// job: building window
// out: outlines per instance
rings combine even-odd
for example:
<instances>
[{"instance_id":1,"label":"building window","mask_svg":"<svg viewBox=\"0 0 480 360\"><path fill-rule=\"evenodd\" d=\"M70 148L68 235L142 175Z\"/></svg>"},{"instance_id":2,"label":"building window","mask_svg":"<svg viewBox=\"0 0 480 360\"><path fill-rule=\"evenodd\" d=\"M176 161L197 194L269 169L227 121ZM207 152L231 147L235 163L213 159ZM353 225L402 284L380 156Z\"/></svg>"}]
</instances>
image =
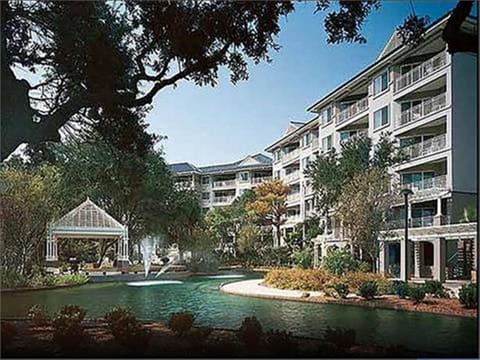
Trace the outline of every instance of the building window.
<instances>
[{"instance_id":1,"label":"building window","mask_svg":"<svg viewBox=\"0 0 480 360\"><path fill-rule=\"evenodd\" d=\"M281 154L279 149L277 150L275 150L273 154L274 158L274 161L278 161L281 160Z\"/></svg>"},{"instance_id":2,"label":"building window","mask_svg":"<svg viewBox=\"0 0 480 360\"><path fill-rule=\"evenodd\" d=\"M201 182L203 185L207 185L210 184L210 178L207 176L202 176L201 178Z\"/></svg>"},{"instance_id":3,"label":"building window","mask_svg":"<svg viewBox=\"0 0 480 360\"><path fill-rule=\"evenodd\" d=\"M413 183L417 183L430 179L434 177L434 172L430 171L427 171L423 172L419 172L411 173L401 174L401 183L404 185Z\"/></svg>"},{"instance_id":4,"label":"building window","mask_svg":"<svg viewBox=\"0 0 480 360\"><path fill-rule=\"evenodd\" d=\"M310 159L308 156L306 157L301 160L302 162L302 169L305 170L307 169L309 162L310 164Z\"/></svg>"},{"instance_id":5,"label":"building window","mask_svg":"<svg viewBox=\"0 0 480 360\"><path fill-rule=\"evenodd\" d=\"M274 173L274 179L280 179L281 173L281 171L280 170L276 170Z\"/></svg>"},{"instance_id":6,"label":"building window","mask_svg":"<svg viewBox=\"0 0 480 360\"><path fill-rule=\"evenodd\" d=\"M321 111L319 117L320 115L321 124L324 125L330 123L332 120L332 107L330 106L329 106Z\"/></svg>"},{"instance_id":7,"label":"building window","mask_svg":"<svg viewBox=\"0 0 480 360\"><path fill-rule=\"evenodd\" d=\"M208 192L202 192L202 200L210 200L210 193Z\"/></svg>"},{"instance_id":8,"label":"building window","mask_svg":"<svg viewBox=\"0 0 480 360\"><path fill-rule=\"evenodd\" d=\"M306 133L305 135L304 133L302 140L302 144L303 146L307 146L310 145L311 141L312 135L311 133Z\"/></svg>"},{"instance_id":9,"label":"building window","mask_svg":"<svg viewBox=\"0 0 480 360\"><path fill-rule=\"evenodd\" d=\"M240 181L243 182L248 182L249 178L249 173L247 172L244 172L240 173Z\"/></svg>"},{"instance_id":10,"label":"building window","mask_svg":"<svg viewBox=\"0 0 480 360\"><path fill-rule=\"evenodd\" d=\"M355 136L358 132L355 130L351 131L341 131L340 134L340 141L342 141L342 142L347 140L353 136Z\"/></svg>"},{"instance_id":11,"label":"building window","mask_svg":"<svg viewBox=\"0 0 480 360\"><path fill-rule=\"evenodd\" d=\"M325 136L327 137L322 138L322 149L324 152L329 151L332 147L332 135Z\"/></svg>"},{"instance_id":12,"label":"building window","mask_svg":"<svg viewBox=\"0 0 480 360\"><path fill-rule=\"evenodd\" d=\"M374 112L374 129L376 129L388 124L389 121L388 106L386 106L381 109Z\"/></svg>"},{"instance_id":13,"label":"building window","mask_svg":"<svg viewBox=\"0 0 480 360\"><path fill-rule=\"evenodd\" d=\"M386 71L373 79L373 94L376 95L382 92L388 88L388 72Z\"/></svg>"}]
</instances>

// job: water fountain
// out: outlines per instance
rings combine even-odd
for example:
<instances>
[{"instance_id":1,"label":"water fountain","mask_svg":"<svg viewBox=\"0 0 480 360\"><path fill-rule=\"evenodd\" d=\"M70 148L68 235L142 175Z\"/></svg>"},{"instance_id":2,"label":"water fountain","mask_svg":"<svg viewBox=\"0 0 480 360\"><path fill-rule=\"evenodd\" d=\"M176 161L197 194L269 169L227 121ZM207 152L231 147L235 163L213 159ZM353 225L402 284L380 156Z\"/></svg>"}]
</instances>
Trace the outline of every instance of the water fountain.
<instances>
[{"instance_id":1,"label":"water fountain","mask_svg":"<svg viewBox=\"0 0 480 360\"><path fill-rule=\"evenodd\" d=\"M157 246L160 242L160 237L148 236L141 240L140 247L141 255L142 253L145 275L145 277L148 277L152 260L152 256Z\"/></svg>"}]
</instances>

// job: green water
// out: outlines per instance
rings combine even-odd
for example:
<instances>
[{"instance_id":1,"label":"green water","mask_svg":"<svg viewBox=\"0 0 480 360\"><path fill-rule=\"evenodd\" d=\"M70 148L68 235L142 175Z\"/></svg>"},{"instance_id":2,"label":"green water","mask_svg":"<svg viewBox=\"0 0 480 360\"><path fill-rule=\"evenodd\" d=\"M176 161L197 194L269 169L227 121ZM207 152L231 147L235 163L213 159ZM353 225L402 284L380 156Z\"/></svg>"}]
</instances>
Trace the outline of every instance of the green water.
<instances>
[{"instance_id":1,"label":"green water","mask_svg":"<svg viewBox=\"0 0 480 360\"><path fill-rule=\"evenodd\" d=\"M195 314L197 325L231 328L238 328L245 316L256 316L265 329L285 329L297 335L312 337L321 337L327 326L350 328L356 329L358 343L401 344L413 350L439 353L452 356L464 356L476 353L477 345L476 320L456 317L451 317L428 314L328 304L314 304L252 298L225 294L218 291L219 284L233 279L214 279L206 277L193 277L184 280L179 284L168 284L140 287L132 287L123 282L90 284L74 288L16 293L1 293L1 318L24 317L31 305L36 304L45 305L50 312L56 311L66 304L76 304L88 309L88 317L100 317L115 305L129 307L140 319L168 319L169 314L176 311L187 310ZM247 279L257 275L247 275Z\"/></svg>"}]
</instances>

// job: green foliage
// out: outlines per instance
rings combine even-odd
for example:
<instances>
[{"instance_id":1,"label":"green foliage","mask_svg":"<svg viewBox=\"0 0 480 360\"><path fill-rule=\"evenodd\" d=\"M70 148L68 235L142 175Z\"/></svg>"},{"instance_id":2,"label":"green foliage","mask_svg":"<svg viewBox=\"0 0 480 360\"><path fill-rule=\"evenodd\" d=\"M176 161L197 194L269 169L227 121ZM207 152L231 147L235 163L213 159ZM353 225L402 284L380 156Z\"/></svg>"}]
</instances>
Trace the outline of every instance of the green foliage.
<instances>
[{"instance_id":1,"label":"green foliage","mask_svg":"<svg viewBox=\"0 0 480 360\"><path fill-rule=\"evenodd\" d=\"M328 273L338 275L342 275L346 273L346 272L355 271L358 269L358 262L354 259L349 250L342 248L329 248L326 255L322 258L322 262L321 267Z\"/></svg>"},{"instance_id":2,"label":"green foliage","mask_svg":"<svg viewBox=\"0 0 480 360\"><path fill-rule=\"evenodd\" d=\"M474 222L478 220L477 208L472 206L473 207L465 207L464 210L462 218L459 221L459 222L464 223Z\"/></svg>"},{"instance_id":3,"label":"green foliage","mask_svg":"<svg viewBox=\"0 0 480 360\"><path fill-rule=\"evenodd\" d=\"M362 297L368 300L374 298L378 293L378 283L375 281L370 280L366 280L361 283L358 288L358 294Z\"/></svg>"},{"instance_id":4,"label":"green foliage","mask_svg":"<svg viewBox=\"0 0 480 360\"><path fill-rule=\"evenodd\" d=\"M297 341L291 332L284 331L280 330L270 330L265 333L264 337L267 348L272 355L281 357L294 356L297 354L298 345Z\"/></svg>"},{"instance_id":5,"label":"green foliage","mask_svg":"<svg viewBox=\"0 0 480 360\"><path fill-rule=\"evenodd\" d=\"M349 293L349 288L347 283L343 282L338 282L334 284L333 287L337 294L340 298L346 298Z\"/></svg>"},{"instance_id":6,"label":"green foliage","mask_svg":"<svg viewBox=\"0 0 480 360\"><path fill-rule=\"evenodd\" d=\"M17 272L17 271L2 269L2 274L1 284L2 288L20 288L27 287L29 281L28 277Z\"/></svg>"},{"instance_id":7,"label":"green foliage","mask_svg":"<svg viewBox=\"0 0 480 360\"><path fill-rule=\"evenodd\" d=\"M188 332L192 328L194 321L194 317L192 313L184 311L186 312L180 312L172 313L169 320L168 325L169 328L174 331L177 335L181 336Z\"/></svg>"},{"instance_id":8,"label":"green foliage","mask_svg":"<svg viewBox=\"0 0 480 360\"><path fill-rule=\"evenodd\" d=\"M426 293L438 298L444 298L448 296L448 295L445 289L440 281L434 280L427 280L424 285L424 289Z\"/></svg>"},{"instance_id":9,"label":"green foliage","mask_svg":"<svg viewBox=\"0 0 480 360\"><path fill-rule=\"evenodd\" d=\"M293 269L277 270L272 270L267 273L264 279L265 284L276 288L296 290L315 291L321 291L325 289L327 282L332 278L325 271L318 269L304 269L297 268Z\"/></svg>"},{"instance_id":10,"label":"green foliage","mask_svg":"<svg viewBox=\"0 0 480 360\"><path fill-rule=\"evenodd\" d=\"M477 290L478 292L478 285L471 283L467 284L464 284L459 290L459 299L462 304L467 308L472 309L476 308L478 305Z\"/></svg>"},{"instance_id":11,"label":"green foliage","mask_svg":"<svg viewBox=\"0 0 480 360\"><path fill-rule=\"evenodd\" d=\"M299 267L304 269L311 268L313 263L313 258L312 249L308 248L304 248L306 249L296 251L293 253L293 257L295 265Z\"/></svg>"},{"instance_id":12,"label":"green foliage","mask_svg":"<svg viewBox=\"0 0 480 360\"><path fill-rule=\"evenodd\" d=\"M74 274L66 274L54 275L50 274L34 273L29 277L13 272L7 272L2 279L2 287L7 288L33 288L54 286L73 285L78 285L86 283L89 279L88 276L82 273Z\"/></svg>"},{"instance_id":13,"label":"green foliage","mask_svg":"<svg viewBox=\"0 0 480 360\"><path fill-rule=\"evenodd\" d=\"M417 304L423 301L425 297L426 294L425 289L423 285L414 285L409 288L409 290L408 295L409 293L409 298L416 304Z\"/></svg>"},{"instance_id":14,"label":"green foliage","mask_svg":"<svg viewBox=\"0 0 480 360\"><path fill-rule=\"evenodd\" d=\"M255 316L250 317L246 317L243 321L237 335L241 341L250 347L255 347L260 344L261 339L263 335L262 327L260 323Z\"/></svg>"},{"instance_id":15,"label":"green foliage","mask_svg":"<svg viewBox=\"0 0 480 360\"><path fill-rule=\"evenodd\" d=\"M53 340L63 349L67 349L71 347L75 347L79 345L84 337L84 330L82 322L86 316L86 311L77 305L65 305L55 316L52 323L54 332L53 333Z\"/></svg>"},{"instance_id":16,"label":"green foliage","mask_svg":"<svg viewBox=\"0 0 480 360\"><path fill-rule=\"evenodd\" d=\"M351 329L333 328L327 327L324 338L325 341L334 344L337 348L342 349L349 349L355 344L356 334L355 330Z\"/></svg>"},{"instance_id":17,"label":"green foliage","mask_svg":"<svg viewBox=\"0 0 480 360\"><path fill-rule=\"evenodd\" d=\"M410 287L408 283L407 282L395 280L390 282L389 291L390 295L391 294L397 295L399 298L403 299L409 295L409 291Z\"/></svg>"},{"instance_id":18,"label":"green foliage","mask_svg":"<svg viewBox=\"0 0 480 360\"><path fill-rule=\"evenodd\" d=\"M17 330L14 324L10 322L2 321L1 322L1 343L2 347L10 345L14 339L17 334Z\"/></svg>"},{"instance_id":19,"label":"green foliage","mask_svg":"<svg viewBox=\"0 0 480 360\"><path fill-rule=\"evenodd\" d=\"M34 326L45 326L49 324L51 320L45 307L37 304L31 307L28 312L27 316Z\"/></svg>"},{"instance_id":20,"label":"green foliage","mask_svg":"<svg viewBox=\"0 0 480 360\"><path fill-rule=\"evenodd\" d=\"M116 308L105 314L105 319L111 332L117 341L124 346L136 350L144 349L147 346L151 336L151 332L142 325L130 311L124 308Z\"/></svg>"}]
</instances>

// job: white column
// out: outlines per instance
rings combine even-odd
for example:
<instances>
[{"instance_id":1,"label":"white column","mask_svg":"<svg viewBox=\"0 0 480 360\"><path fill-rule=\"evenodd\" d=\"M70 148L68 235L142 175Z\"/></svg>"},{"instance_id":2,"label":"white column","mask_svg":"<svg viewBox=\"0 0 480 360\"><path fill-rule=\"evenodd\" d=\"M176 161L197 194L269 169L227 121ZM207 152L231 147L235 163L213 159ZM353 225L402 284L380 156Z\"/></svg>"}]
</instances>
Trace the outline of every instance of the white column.
<instances>
[{"instance_id":1,"label":"white column","mask_svg":"<svg viewBox=\"0 0 480 360\"><path fill-rule=\"evenodd\" d=\"M435 214L434 218L434 222L433 222L435 226L439 226L442 225L442 215L441 198L437 198L436 214Z\"/></svg>"},{"instance_id":2,"label":"white column","mask_svg":"<svg viewBox=\"0 0 480 360\"><path fill-rule=\"evenodd\" d=\"M318 268L319 264L318 251L318 246L320 246L316 243L314 243L314 268Z\"/></svg>"},{"instance_id":3,"label":"white column","mask_svg":"<svg viewBox=\"0 0 480 360\"><path fill-rule=\"evenodd\" d=\"M380 249L378 269L380 273L385 274L387 274L389 270L388 257L389 251L389 246L388 242L384 241L383 245Z\"/></svg>"},{"instance_id":4,"label":"white column","mask_svg":"<svg viewBox=\"0 0 480 360\"><path fill-rule=\"evenodd\" d=\"M434 279L443 282L445 281L445 258L446 246L444 238L440 238L433 241L434 249L434 258L433 275Z\"/></svg>"},{"instance_id":5,"label":"white column","mask_svg":"<svg viewBox=\"0 0 480 360\"><path fill-rule=\"evenodd\" d=\"M401 239L400 244L400 275L401 279L405 279L405 262L407 258L408 260L408 266L410 270L412 264L410 264L411 261L409 257L410 251L412 246L411 241L408 241L408 250L406 254L405 251L405 239ZM408 269L407 274L407 278L411 277L410 276L410 272Z\"/></svg>"},{"instance_id":6,"label":"white column","mask_svg":"<svg viewBox=\"0 0 480 360\"><path fill-rule=\"evenodd\" d=\"M423 255L423 244L420 242L415 242L414 245L414 275L417 279L421 277L421 271Z\"/></svg>"},{"instance_id":7,"label":"white column","mask_svg":"<svg viewBox=\"0 0 480 360\"><path fill-rule=\"evenodd\" d=\"M53 237L53 243L52 241L53 249L52 253L53 261L57 261L58 259L58 246L57 248L58 241L56 237Z\"/></svg>"}]
</instances>

